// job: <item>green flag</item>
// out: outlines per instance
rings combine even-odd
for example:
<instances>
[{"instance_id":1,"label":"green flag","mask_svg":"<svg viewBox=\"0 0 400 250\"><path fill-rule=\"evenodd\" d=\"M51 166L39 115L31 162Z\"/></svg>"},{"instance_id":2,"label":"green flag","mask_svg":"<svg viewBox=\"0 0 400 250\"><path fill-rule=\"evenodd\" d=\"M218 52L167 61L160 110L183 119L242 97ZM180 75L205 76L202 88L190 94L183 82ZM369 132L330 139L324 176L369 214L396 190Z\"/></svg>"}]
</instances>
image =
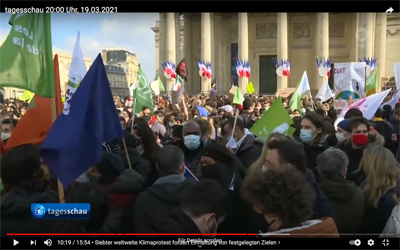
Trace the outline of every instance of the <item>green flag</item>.
<instances>
[{"instance_id":1,"label":"green flag","mask_svg":"<svg viewBox=\"0 0 400 250\"><path fill-rule=\"evenodd\" d=\"M159 90L161 92L165 92L165 90L164 86L160 77L158 76Z\"/></svg>"},{"instance_id":2,"label":"green flag","mask_svg":"<svg viewBox=\"0 0 400 250\"><path fill-rule=\"evenodd\" d=\"M50 14L13 14L9 21L12 26L11 31L0 49L0 86L5 87L13 87L27 90L46 98L55 97L55 81L53 63L51 32L51 18Z\"/></svg>"},{"instance_id":3,"label":"green flag","mask_svg":"<svg viewBox=\"0 0 400 250\"><path fill-rule=\"evenodd\" d=\"M242 105L244 100L245 100L245 99L239 88L236 88L236 92L233 99L233 104L237 104Z\"/></svg>"},{"instance_id":4,"label":"green flag","mask_svg":"<svg viewBox=\"0 0 400 250\"><path fill-rule=\"evenodd\" d=\"M144 74L142 67L139 64L138 76L138 80L136 89L134 91L134 95L136 104L135 113L139 113L141 112L143 107L146 107L150 109L152 114L154 109L152 92L148 82Z\"/></svg>"},{"instance_id":5,"label":"green flag","mask_svg":"<svg viewBox=\"0 0 400 250\"><path fill-rule=\"evenodd\" d=\"M250 130L255 135L262 138L266 139L271 133L276 132L286 135L291 135L295 132L294 128L290 126L293 122L289 115L284 107L281 99L277 99L271 106L265 114L254 124Z\"/></svg>"},{"instance_id":6,"label":"green flag","mask_svg":"<svg viewBox=\"0 0 400 250\"><path fill-rule=\"evenodd\" d=\"M366 96L369 96L376 93L377 92L378 84L378 79L377 68L375 68L368 77L366 83Z\"/></svg>"}]
</instances>

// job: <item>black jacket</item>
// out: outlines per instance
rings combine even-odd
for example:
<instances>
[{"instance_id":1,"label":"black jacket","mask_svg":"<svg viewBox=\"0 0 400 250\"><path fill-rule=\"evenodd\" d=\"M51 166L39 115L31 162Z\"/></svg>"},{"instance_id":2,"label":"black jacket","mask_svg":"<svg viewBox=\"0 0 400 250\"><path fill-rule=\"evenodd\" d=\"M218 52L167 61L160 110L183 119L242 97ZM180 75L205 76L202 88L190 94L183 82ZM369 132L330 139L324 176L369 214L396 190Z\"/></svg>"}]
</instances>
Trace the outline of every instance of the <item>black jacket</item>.
<instances>
[{"instance_id":1,"label":"black jacket","mask_svg":"<svg viewBox=\"0 0 400 250\"><path fill-rule=\"evenodd\" d=\"M119 155L123 161L126 169L130 169L130 167L134 170L141 174L145 179L147 184L149 184L150 180L150 176L152 171L152 168L150 162L145 159L139 154L135 148L129 147L128 146L127 150L131 166L129 166L125 151L123 149L119 154Z\"/></svg>"},{"instance_id":2,"label":"black jacket","mask_svg":"<svg viewBox=\"0 0 400 250\"><path fill-rule=\"evenodd\" d=\"M2 195L1 200L1 234L2 236L8 233L52 233L56 232L56 228L54 228L54 221L50 220L38 220L32 219L31 204L34 203L59 203L59 201L57 193L51 190L45 190L44 192L25 190L14 190Z\"/></svg>"},{"instance_id":3,"label":"black jacket","mask_svg":"<svg viewBox=\"0 0 400 250\"><path fill-rule=\"evenodd\" d=\"M246 136L239 146L240 147L236 149L235 154L242 162L243 164L247 169L258 159L262 152L263 144L255 140L254 136L250 135L244 135Z\"/></svg>"},{"instance_id":4,"label":"black jacket","mask_svg":"<svg viewBox=\"0 0 400 250\"><path fill-rule=\"evenodd\" d=\"M173 210L179 206L181 197L181 193L190 185L193 183L193 180L186 180L184 176L178 175L170 175L161 178L157 180L154 184L141 193L139 195L136 202L134 212L134 221L136 230L143 228L150 222L159 218L167 217Z\"/></svg>"},{"instance_id":5,"label":"black jacket","mask_svg":"<svg viewBox=\"0 0 400 250\"><path fill-rule=\"evenodd\" d=\"M106 191L108 195L109 201L110 213L108 217L105 222L104 229L108 232L134 232L134 227L132 215L134 210L134 205L138 194L146 188L146 183L144 177L140 174L134 170L129 169L126 170L113 181L110 183L100 183Z\"/></svg>"},{"instance_id":6,"label":"black jacket","mask_svg":"<svg viewBox=\"0 0 400 250\"><path fill-rule=\"evenodd\" d=\"M200 230L190 217L183 212L179 209L175 209L169 216L156 220L149 224L140 231L140 233L171 233L192 234L201 234ZM193 237L192 235L187 237Z\"/></svg>"}]
</instances>

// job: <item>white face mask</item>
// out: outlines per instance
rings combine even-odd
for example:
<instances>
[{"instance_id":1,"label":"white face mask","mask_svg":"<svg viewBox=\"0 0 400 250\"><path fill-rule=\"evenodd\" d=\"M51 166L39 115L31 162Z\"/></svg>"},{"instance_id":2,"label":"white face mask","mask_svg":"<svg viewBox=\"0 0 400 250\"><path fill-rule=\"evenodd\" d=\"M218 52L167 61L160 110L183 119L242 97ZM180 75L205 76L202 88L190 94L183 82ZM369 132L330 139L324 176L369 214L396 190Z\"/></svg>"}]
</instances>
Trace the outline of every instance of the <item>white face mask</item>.
<instances>
[{"instance_id":1,"label":"white face mask","mask_svg":"<svg viewBox=\"0 0 400 250\"><path fill-rule=\"evenodd\" d=\"M343 133L336 133L335 135L338 141L341 142L346 140L345 134Z\"/></svg>"},{"instance_id":2,"label":"white face mask","mask_svg":"<svg viewBox=\"0 0 400 250\"><path fill-rule=\"evenodd\" d=\"M1 135L1 140L6 140L10 138L11 134L11 133L2 132Z\"/></svg>"},{"instance_id":3,"label":"white face mask","mask_svg":"<svg viewBox=\"0 0 400 250\"><path fill-rule=\"evenodd\" d=\"M169 127L171 127L175 125L174 122L169 122Z\"/></svg>"}]
</instances>

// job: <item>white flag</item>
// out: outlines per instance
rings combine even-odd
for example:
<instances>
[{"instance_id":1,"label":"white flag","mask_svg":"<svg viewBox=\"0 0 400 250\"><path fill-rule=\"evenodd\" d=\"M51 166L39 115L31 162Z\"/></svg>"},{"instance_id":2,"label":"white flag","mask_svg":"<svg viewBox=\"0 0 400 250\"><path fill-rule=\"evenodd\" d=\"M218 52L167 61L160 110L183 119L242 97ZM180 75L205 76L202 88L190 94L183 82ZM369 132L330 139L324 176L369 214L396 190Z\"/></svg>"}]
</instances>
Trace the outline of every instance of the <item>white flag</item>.
<instances>
[{"instance_id":1,"label":"white flag","mask_svg":"<svg viewBox=\"0 0 400 250\"><path fill-rule=\"evenodd\" d=\"M151 90L152 89L154 91L155 95L160 95L159 81L157 80L156 80L150 83Z\"/></svg>"},{"instance_id":2,"label":"white flag","mask_svg":"<svg viewBox=\"0 0 400 250\"><path fill-rule=\"evenodd\" d=\"M321 102L324 102L334 97L333 96L333 95L328 83L329 82L325 82L315 97L321 99Z\"/></svg>"},{"instance_id":3,"label":"white flag","mask_svg":"<svg viewBox=\"0 0 400 250\"><path fill-rule=\"evenodd\" d=\"M366 97L348 106L346 109L342 110L338 117L339 118L343 118L347 111L352 108L357 108L362 111L363 115L366 119L371 120L380 106L382 102L389 93L390 93L391 89L389 89L382 92L377 93Z\"/></svg>"},{"instance_id":4,"label":"white flag","mask_svg":"<svg viewBox=\"0 0 400 250\"><path fill-rule=\"evenodd\" d=\"M392 108L393 110L395 107L396 103L400 103L400 89L392 96L391 100L390 100L387 102L381 105L381 107L385 106L386 105L390 105Z\"/></svg>"},{"instance_id":5,"label":"white flag","mask_svg":"<svg viewBox=\"0 0 400 250\"><path fill-rule=\"evenodd\" d=\"M76 90L79 86L80 83L86 74L87 72L86 64L85 63L84 58L80 45L80 33L78 30L78 32L73 52L72 56L72 60L70 64L69 74L68 77L69 77L68 86L65 95L65 100L63 114L68 115L69 114L70 102L71 99Z\"/></svg>"},{"instance_id":6,"label":"white flag","mask_svg":"<svg viewBox=\"0 0 400 250\"><path fill-rule=\"evenodd\" d=\"M400 90L400 62L395 62L397 63L393 63L393 67L395 79L397 90Z\"/></svg>"}]
</instances>

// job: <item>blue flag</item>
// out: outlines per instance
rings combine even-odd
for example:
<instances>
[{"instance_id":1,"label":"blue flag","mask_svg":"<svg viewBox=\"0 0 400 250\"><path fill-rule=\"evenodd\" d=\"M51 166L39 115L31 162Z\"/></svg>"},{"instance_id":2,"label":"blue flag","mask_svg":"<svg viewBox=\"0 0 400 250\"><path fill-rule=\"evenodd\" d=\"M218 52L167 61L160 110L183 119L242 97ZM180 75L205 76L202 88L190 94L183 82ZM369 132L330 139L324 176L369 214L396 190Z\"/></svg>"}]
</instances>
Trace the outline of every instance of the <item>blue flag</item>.
<instances>
[{"instance_id":1,"label":"blue flag","mask_svg":"<svg viewBox=\"0 0 400 250\"><path fill-rule=\"evenodd\" d=\"M42 158L52 172L61 182L66 189L78 177L88 169L98 163L101 159L103 152L103 143L123 136L123 132L114 103L109 83L102 60L100 53L79 85L79 87L70 102L70 108L69 112L63 113L54 123L41 147Z\"/></svg>"}]
</instances>

